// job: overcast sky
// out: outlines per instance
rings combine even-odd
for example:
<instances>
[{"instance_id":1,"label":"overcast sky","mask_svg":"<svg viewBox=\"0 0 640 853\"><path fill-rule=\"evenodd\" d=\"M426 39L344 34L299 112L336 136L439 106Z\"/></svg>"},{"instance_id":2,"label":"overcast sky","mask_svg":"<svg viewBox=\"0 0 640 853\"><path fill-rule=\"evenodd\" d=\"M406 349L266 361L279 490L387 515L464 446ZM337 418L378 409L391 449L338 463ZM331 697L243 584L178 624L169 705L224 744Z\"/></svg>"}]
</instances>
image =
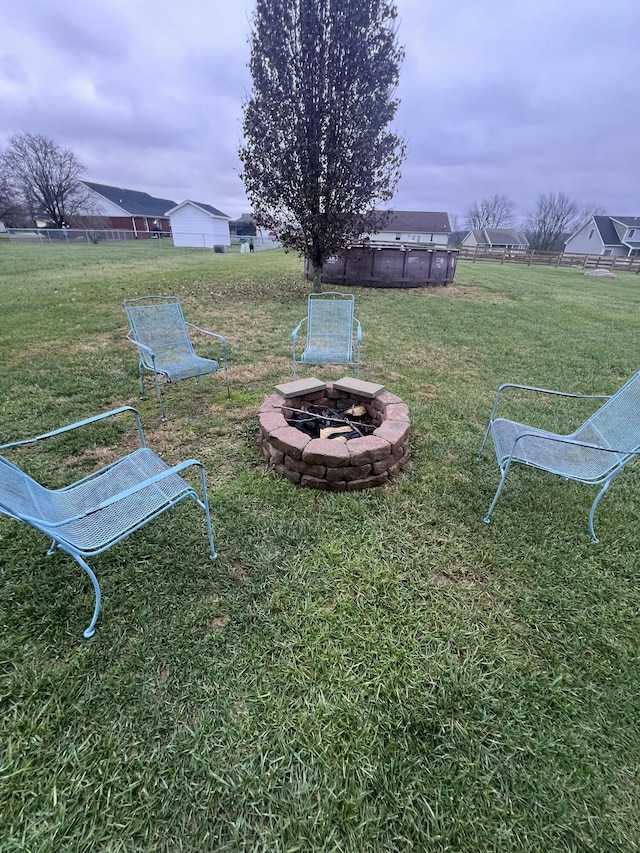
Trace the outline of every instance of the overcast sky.
<instances>
[{"instance_id":1,"label":"overcast sky","mask_svg":"<svg viewBox=\"0 0 640 853\"><path fill-rule=\"evenodd\" d=\"M640 215L640 0L454 0L398 0L400 41L405 47L395 128L408 140L408 154L393 204L396 209L444 211L462 216L470 203L498 192L515 201L519 215L533 208L538 193L562 191L581 204L596 204L612 215ZM87 180L140 190L179 202L188 198L212 204L233 218L250 209L240 180L237 153L241 137L241 106L250 89L248 36L254 0L61 0L27 0L23 3L2 0L0 7L0 148L14 131L41 133L72 149L87 168Z\"/></svg>"}]
</instances>

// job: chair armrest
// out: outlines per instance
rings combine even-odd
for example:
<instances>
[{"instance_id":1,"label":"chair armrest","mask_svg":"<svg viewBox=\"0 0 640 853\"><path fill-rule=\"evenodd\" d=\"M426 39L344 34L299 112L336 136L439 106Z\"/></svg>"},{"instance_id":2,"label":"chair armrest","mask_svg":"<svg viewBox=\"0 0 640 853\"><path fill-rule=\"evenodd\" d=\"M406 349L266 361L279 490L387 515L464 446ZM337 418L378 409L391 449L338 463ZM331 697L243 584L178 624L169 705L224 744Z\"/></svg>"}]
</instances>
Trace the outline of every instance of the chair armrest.
<instances>
[{"instance_id":1,"label":"chair armrest","mask_svg":"<svg viewBox=\"0 0 640 853\"><path fill-rule=\"evenodd\" d=\"M304 318L303 318L293 331L292 334L292 341L295 342L297 336L303 326L308 320L308 316Z\"/></svg>"},{"instance_id":2,"label":"chair armrest","mask_svg":"<svg viewBox=\"0 0 640 853\"><path fill-rule=\"evenodd\" d=\"M220 340L225 347L226 345L226 340L224 336L220 335L204 329L198 327L192 324L185 321L185 324L188 328L201 333L209 336L214 337Z\"/></svg>"},{"instance_id":3,"label":"chair armrest","mask_svg":"<svg viewBox=\"0 0 640 853\"><path fill-rule=\"evenodd\" d=\"M0 450L24 445L37 442L70 431L124 412L132 412L136 420L141 447L145 447L144 437L139 413L132 406L124 406L91 417L28 439L26 439L0 445Z\"/></svg>"},{"instance_id":4,"label":"chair armrest","mask_svg":"<svg viewBox=\"0 0 640 853\"><path fill-rule=\"evenodd\" d=\"M225 337L221 335L198 327L185 321L187 328L210 337L216 338L222 345L224 367L227 367L227 342Z\"/></svg>"},{"instance_id":5,"label":"chair armrest","mask_svg":"<svg viewBox=\"0 0 640 853\"><path fill-rule=\"evenodd\" d=\"M502 393L507 389L515 389L529 391L557 396L566 398L581 399L598 399L603 400L610 399L610 395L595 395L577 394L559 391L514 383L505 383L499 386L493 406L490 418L493 422Z\"/></svg>"},{"instance_id":6,"label":"chair armrest","mask_svg":"<svg viewBox=\"0 0 640 853\"><path fill-rule=\"evenodd\" d=\"M362 335L362 331L360 321L355 318L354 319L353 321L356 326L357 334L357 342L361 344Z\"/></svg>"},{"instance_id":7,"label":"chair armrest","mask_svg":"<svg viewBox=\"0 0 640 853\"><path fill-rule=\"evenodd\" d=\"M130 330L125 338L134 345L140 350L144 350L148 353L152 360L155 360L155 353L151 348L137 340L134 335L133 330Z\"/></svg>"}]
</instances>

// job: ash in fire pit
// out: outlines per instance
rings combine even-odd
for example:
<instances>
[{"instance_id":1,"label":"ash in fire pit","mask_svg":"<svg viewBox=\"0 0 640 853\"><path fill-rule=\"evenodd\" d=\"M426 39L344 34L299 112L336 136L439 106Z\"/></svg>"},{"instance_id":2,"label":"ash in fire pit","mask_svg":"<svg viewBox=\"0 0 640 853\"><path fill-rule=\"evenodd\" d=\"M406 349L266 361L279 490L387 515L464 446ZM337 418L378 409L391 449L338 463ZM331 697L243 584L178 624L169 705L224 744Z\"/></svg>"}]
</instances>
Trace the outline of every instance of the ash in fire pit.
<instances>
[{"instance_id":1,"label":"ash in fire pit","mask_svg":"<svg viewBox=\"0 0 640 853\"><path fill-rule=\"evenodd\" d=\"M293 483L314 488L336 491L364 489L384 484L405 465L409 458L409 410L400 398L386 391L383 386L346 377L338 382L323 383L316 379L304 379L278 386L275 393L264 401L259 413L261 446L264 458Z\"/></svg>"}]
</instances>

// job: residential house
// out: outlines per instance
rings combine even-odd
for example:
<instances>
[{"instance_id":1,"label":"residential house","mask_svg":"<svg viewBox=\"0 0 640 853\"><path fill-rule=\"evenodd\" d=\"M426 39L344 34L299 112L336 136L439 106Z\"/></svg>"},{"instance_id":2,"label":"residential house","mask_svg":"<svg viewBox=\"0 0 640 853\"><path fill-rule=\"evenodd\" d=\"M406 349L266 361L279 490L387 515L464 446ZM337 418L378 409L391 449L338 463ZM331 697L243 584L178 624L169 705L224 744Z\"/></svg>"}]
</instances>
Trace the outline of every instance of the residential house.
<instances>
[{"instance_id":1,"label":"residential house","mask_svg":"<svg viewBox=\"0 0 640 853\"><path fill-rule=\"evenodd\" d=\"M176 202L168 199L157 198L143 192L85 181L81 181L91 192L89 204L85 215L88 221L98 216L106 219L106 228L132 231L136 237L151 237L170 231L170 223L166 213L170 208L175 207ZM83 216L79 215L73 218L81 227Z\"/></svg>"},{"instance_id":2,"label":"residential house","mask_svg":"<svg viewBox=\"0 0 640 853\"><path fill-rule=\"evenodd\" d=\"M483 228L481 229L474 229L468 232L461 242L462 247L484 250L499 249L506 249L516 251L523 251L529 248L530 244L526 236L523 232L510 228Z\"/></svg>"},{"instance_id":3,"label":"residential house","mask_svg":"<svg viewBox=\"0 0 640 853\"><path fill-rule=\"evenodd\" d=\"M229 229L231 238L242 238L257 237L257 230L255 221L250 213L242 213L239 219L229 221Z\"/></svg>"},{"instance_id":4,"label":"residential house","mask_svg":"<svg viewBox=\"0 0 640 853\"><path fill-rule=\"evenodd\" d=\"M409 246L419 244L426 246L447 246L451 229L448 214L444 212L398 211L390 211L379 232L368 235L368 240L372 246L389 245Z\"/></svg>"},{"instance_id":5,"label":"residential house","mask_svg":"<svg viewBox=\"0 0 640 853\"><path fill-rule=\"evenodd\" d=\"M571 235L565 243L564 252L570 254L589 254L615 256L635 256L640 255L640 217L610 216L601 215L590 217L584 224Z\"/></svg>"},{"instance_id":6,"label":"residential house","mask_svg":"<svg viewBox=\"0 0 640 853\"><path fill-rule=\"evenodd\" d=\"M181 203L167 210L166 214L170 220L174 245L179 247L220 248L229 246L231 242L229 225L230 217L211 205L190 200L186 200Z\"/></svg>"}]
</instances>

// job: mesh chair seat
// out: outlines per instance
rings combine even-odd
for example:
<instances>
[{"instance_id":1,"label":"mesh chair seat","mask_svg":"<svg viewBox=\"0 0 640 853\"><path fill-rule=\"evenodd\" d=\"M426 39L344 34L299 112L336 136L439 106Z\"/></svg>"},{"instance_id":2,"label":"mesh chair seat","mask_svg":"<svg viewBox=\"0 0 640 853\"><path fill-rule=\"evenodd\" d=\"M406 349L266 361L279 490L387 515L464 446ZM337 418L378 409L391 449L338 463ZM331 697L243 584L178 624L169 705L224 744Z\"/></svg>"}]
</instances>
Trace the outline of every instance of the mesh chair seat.
<instances>
[{"instance_id":1,"label":"mesh chair seat","mask_svg":"<svg viewBox=\"0 0 640 853\"><path fill-rule=\"evenodd\" d=\"M504 419L496 419L492 426L492 437L499 465L503 466L509 459L556 474L565 478L587 483L598 483L622 461L624 454L609 452L605 449L593 448L574 443L574 436L566 436L533 428L527 425Z\"/></svg>"}]
</instances>

